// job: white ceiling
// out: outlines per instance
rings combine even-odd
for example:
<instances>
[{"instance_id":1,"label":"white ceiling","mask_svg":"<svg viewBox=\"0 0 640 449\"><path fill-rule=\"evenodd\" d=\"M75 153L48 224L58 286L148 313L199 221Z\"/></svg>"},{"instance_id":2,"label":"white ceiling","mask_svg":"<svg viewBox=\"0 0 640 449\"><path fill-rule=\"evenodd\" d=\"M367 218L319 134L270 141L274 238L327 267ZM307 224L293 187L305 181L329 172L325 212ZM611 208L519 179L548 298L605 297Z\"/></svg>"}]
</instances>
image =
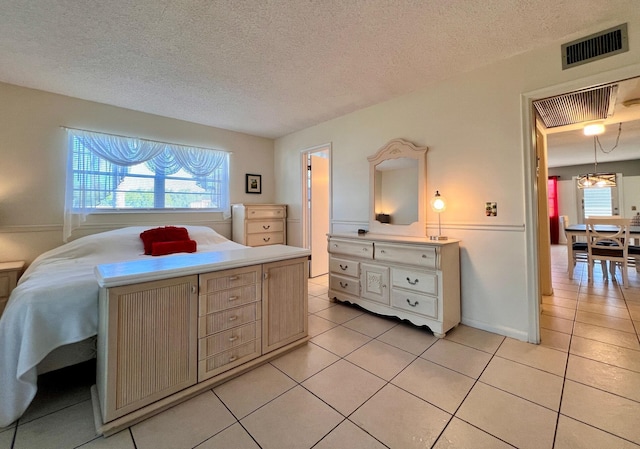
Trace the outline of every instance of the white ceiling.
<instances>
[{"instance_id":1,"label":"white ceiling","mask_svg":"<svg viewBox=\"0 0 640 449\"><path fill-rule=\"evenodd\" d=\"M165 116L272 138L277 137L430 85L456 72L467 71L603 24L611 27L616 17L637 14L638 0L380 0L4 0L0 1L0 81Z\"/></svg>"}]
</instances>

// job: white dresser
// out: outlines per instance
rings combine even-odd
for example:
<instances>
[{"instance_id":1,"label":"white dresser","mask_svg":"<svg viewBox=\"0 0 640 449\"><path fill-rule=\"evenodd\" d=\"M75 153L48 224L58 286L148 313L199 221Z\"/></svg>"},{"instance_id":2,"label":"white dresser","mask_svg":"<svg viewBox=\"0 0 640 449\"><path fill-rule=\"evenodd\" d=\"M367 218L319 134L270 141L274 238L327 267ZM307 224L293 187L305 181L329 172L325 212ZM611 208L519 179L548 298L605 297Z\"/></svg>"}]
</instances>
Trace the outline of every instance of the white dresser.
<instances>
[{"instance_id":1,"label":"white dresser","mask_svg":"<svg viewBox=\"0 0 640 449\"><path fill-rule=\"evenodd\" d=\"M364 235L352 234L330 234L328 242L330 278L329 297L356 304L374 313L406 319L416 325L427 325L439 339L460 322L460 283L459 240L434 241L424 237L408 237L368 233Z\"/></svg>"},{"instance_id":2,"label":"white dresser","mask_svg":"<svg viewBox=\"0 0 640 449\"><path fill-rule=\"evenodd\" d=\"M234 204L232 207L232 238L235 242L252 247L279 244L286 244L286 205L280 204Z\"/></svg>"}]
</instances>

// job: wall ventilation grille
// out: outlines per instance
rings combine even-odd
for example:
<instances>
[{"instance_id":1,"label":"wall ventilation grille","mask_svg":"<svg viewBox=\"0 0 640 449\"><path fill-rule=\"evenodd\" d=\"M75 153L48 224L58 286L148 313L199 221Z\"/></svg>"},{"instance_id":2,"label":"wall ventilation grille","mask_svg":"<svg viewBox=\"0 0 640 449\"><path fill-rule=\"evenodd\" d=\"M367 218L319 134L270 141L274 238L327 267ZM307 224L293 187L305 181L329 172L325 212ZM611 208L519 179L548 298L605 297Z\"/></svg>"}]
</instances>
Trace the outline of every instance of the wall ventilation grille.
<instances>
[{"instance_id":1,"label":"wall ventilation grille","mask_svg":"<svg viewBox=\"0 0 640 449\"><path fill-rule=\"evenodd\" d=\"M628 51L627 23L620 25L562 45L562 70L611 56Z\"/></svg>"},{"instance_id":2,"label":"wall ventilation grille","mask_svg":"<svg viewBox=\"0 0 640 449\"><path fill-rule=\"evenodd\" d=\"M533 103L541 119L547 128L551 128L596 120L603 120L612 115L615 105L618 88L617 84L605 86L557 96L534 101Z\"/></svg>"}]
</instances>

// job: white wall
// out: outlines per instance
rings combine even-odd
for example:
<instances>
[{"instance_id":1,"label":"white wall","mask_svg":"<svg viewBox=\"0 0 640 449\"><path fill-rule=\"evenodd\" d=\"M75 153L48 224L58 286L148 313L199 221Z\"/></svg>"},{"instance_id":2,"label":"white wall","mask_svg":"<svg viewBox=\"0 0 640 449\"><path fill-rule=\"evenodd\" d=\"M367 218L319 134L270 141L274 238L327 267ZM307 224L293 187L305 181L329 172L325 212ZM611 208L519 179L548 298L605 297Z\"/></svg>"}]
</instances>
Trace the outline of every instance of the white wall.
<instances>
[{"instance_id":1,"label":"white wall","mask_svg":"<svg viewBox=\"0 0 640 449\"><path fill-rule=\"evenodd\" d=\"M66 133L60 126L65 126L189 145L213 148L233 152L230 159L231 202L273 202L275 197L273 140L134 111L6 84L0 84L0 261L15 260L30 261L44 251L60 245L62 240L66 150ZM199 213L186 213L142 214L128 213L124 214L106 214L93 217L84 229L74 233L73 238L100 230L131 224L151 224L200 223L211 226L229 238L231 229L229 220L223 221L221 214ZM245 173L262 174L262 195L245 194Z\"/></svg>"},{"instance_id":2,"label":"white wall","mask_svg":"<svg viewBox=\"0 0 640 449\"><path fill-rule=\"evenodd\" d=\"M394 137L406 139L419 146L427 146L427 196L431 197L437 189L448 199L447 209L442 215L443 234L461 239L462 323L527 340L534 340L530 318L531 300L527 293L537 281L528 277L535 247L529 242L536 229L526 218L528 194L533 188L525 185L525 169L532 161L523 131L522 102L524 94L566 84L566 91L576 88L574 81L640 62L640 17L614 17L593 28L533 52L516 56L469 73L458 75L425 89L309 128L277 139L275 145L277 188L277 201L288 203L292 222L300 215L300 172L297 154L302 149L326 142L332 142L333 231L355 229L367 225L369 206L367 158ZM567 70L561 71L560 44L621 23L629 22L630 52ZM497 201L498 217L485 217L484 206L487 201ZM433 230L437 225L437 216L427 209L428 226ZM295 231L290 234L290 244L294 244Z\"/></svg>"}]
</instances>

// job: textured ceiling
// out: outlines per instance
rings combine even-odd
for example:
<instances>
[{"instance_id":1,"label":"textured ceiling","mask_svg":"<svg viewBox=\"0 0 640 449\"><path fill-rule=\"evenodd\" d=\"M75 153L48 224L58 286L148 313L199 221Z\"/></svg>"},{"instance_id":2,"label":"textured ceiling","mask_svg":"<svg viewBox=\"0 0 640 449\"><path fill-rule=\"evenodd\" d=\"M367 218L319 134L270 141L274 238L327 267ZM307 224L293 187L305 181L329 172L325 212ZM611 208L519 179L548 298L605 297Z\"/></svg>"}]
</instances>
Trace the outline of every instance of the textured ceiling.
<instances>
[{"instance_id":1,"label":"textured ceiling","mask_svg":"<svg viewBox=\"0 0 640 449\"><path fill-rule=\"evenodd\" d=\"M274 138L424 87L457 72L465 71L541 46L577 32L604 24L624 15L637 14L638 0L367 0L220 0L1 0L0 5L0 81L198 123Z\"/></svg>"}]
</instances>

